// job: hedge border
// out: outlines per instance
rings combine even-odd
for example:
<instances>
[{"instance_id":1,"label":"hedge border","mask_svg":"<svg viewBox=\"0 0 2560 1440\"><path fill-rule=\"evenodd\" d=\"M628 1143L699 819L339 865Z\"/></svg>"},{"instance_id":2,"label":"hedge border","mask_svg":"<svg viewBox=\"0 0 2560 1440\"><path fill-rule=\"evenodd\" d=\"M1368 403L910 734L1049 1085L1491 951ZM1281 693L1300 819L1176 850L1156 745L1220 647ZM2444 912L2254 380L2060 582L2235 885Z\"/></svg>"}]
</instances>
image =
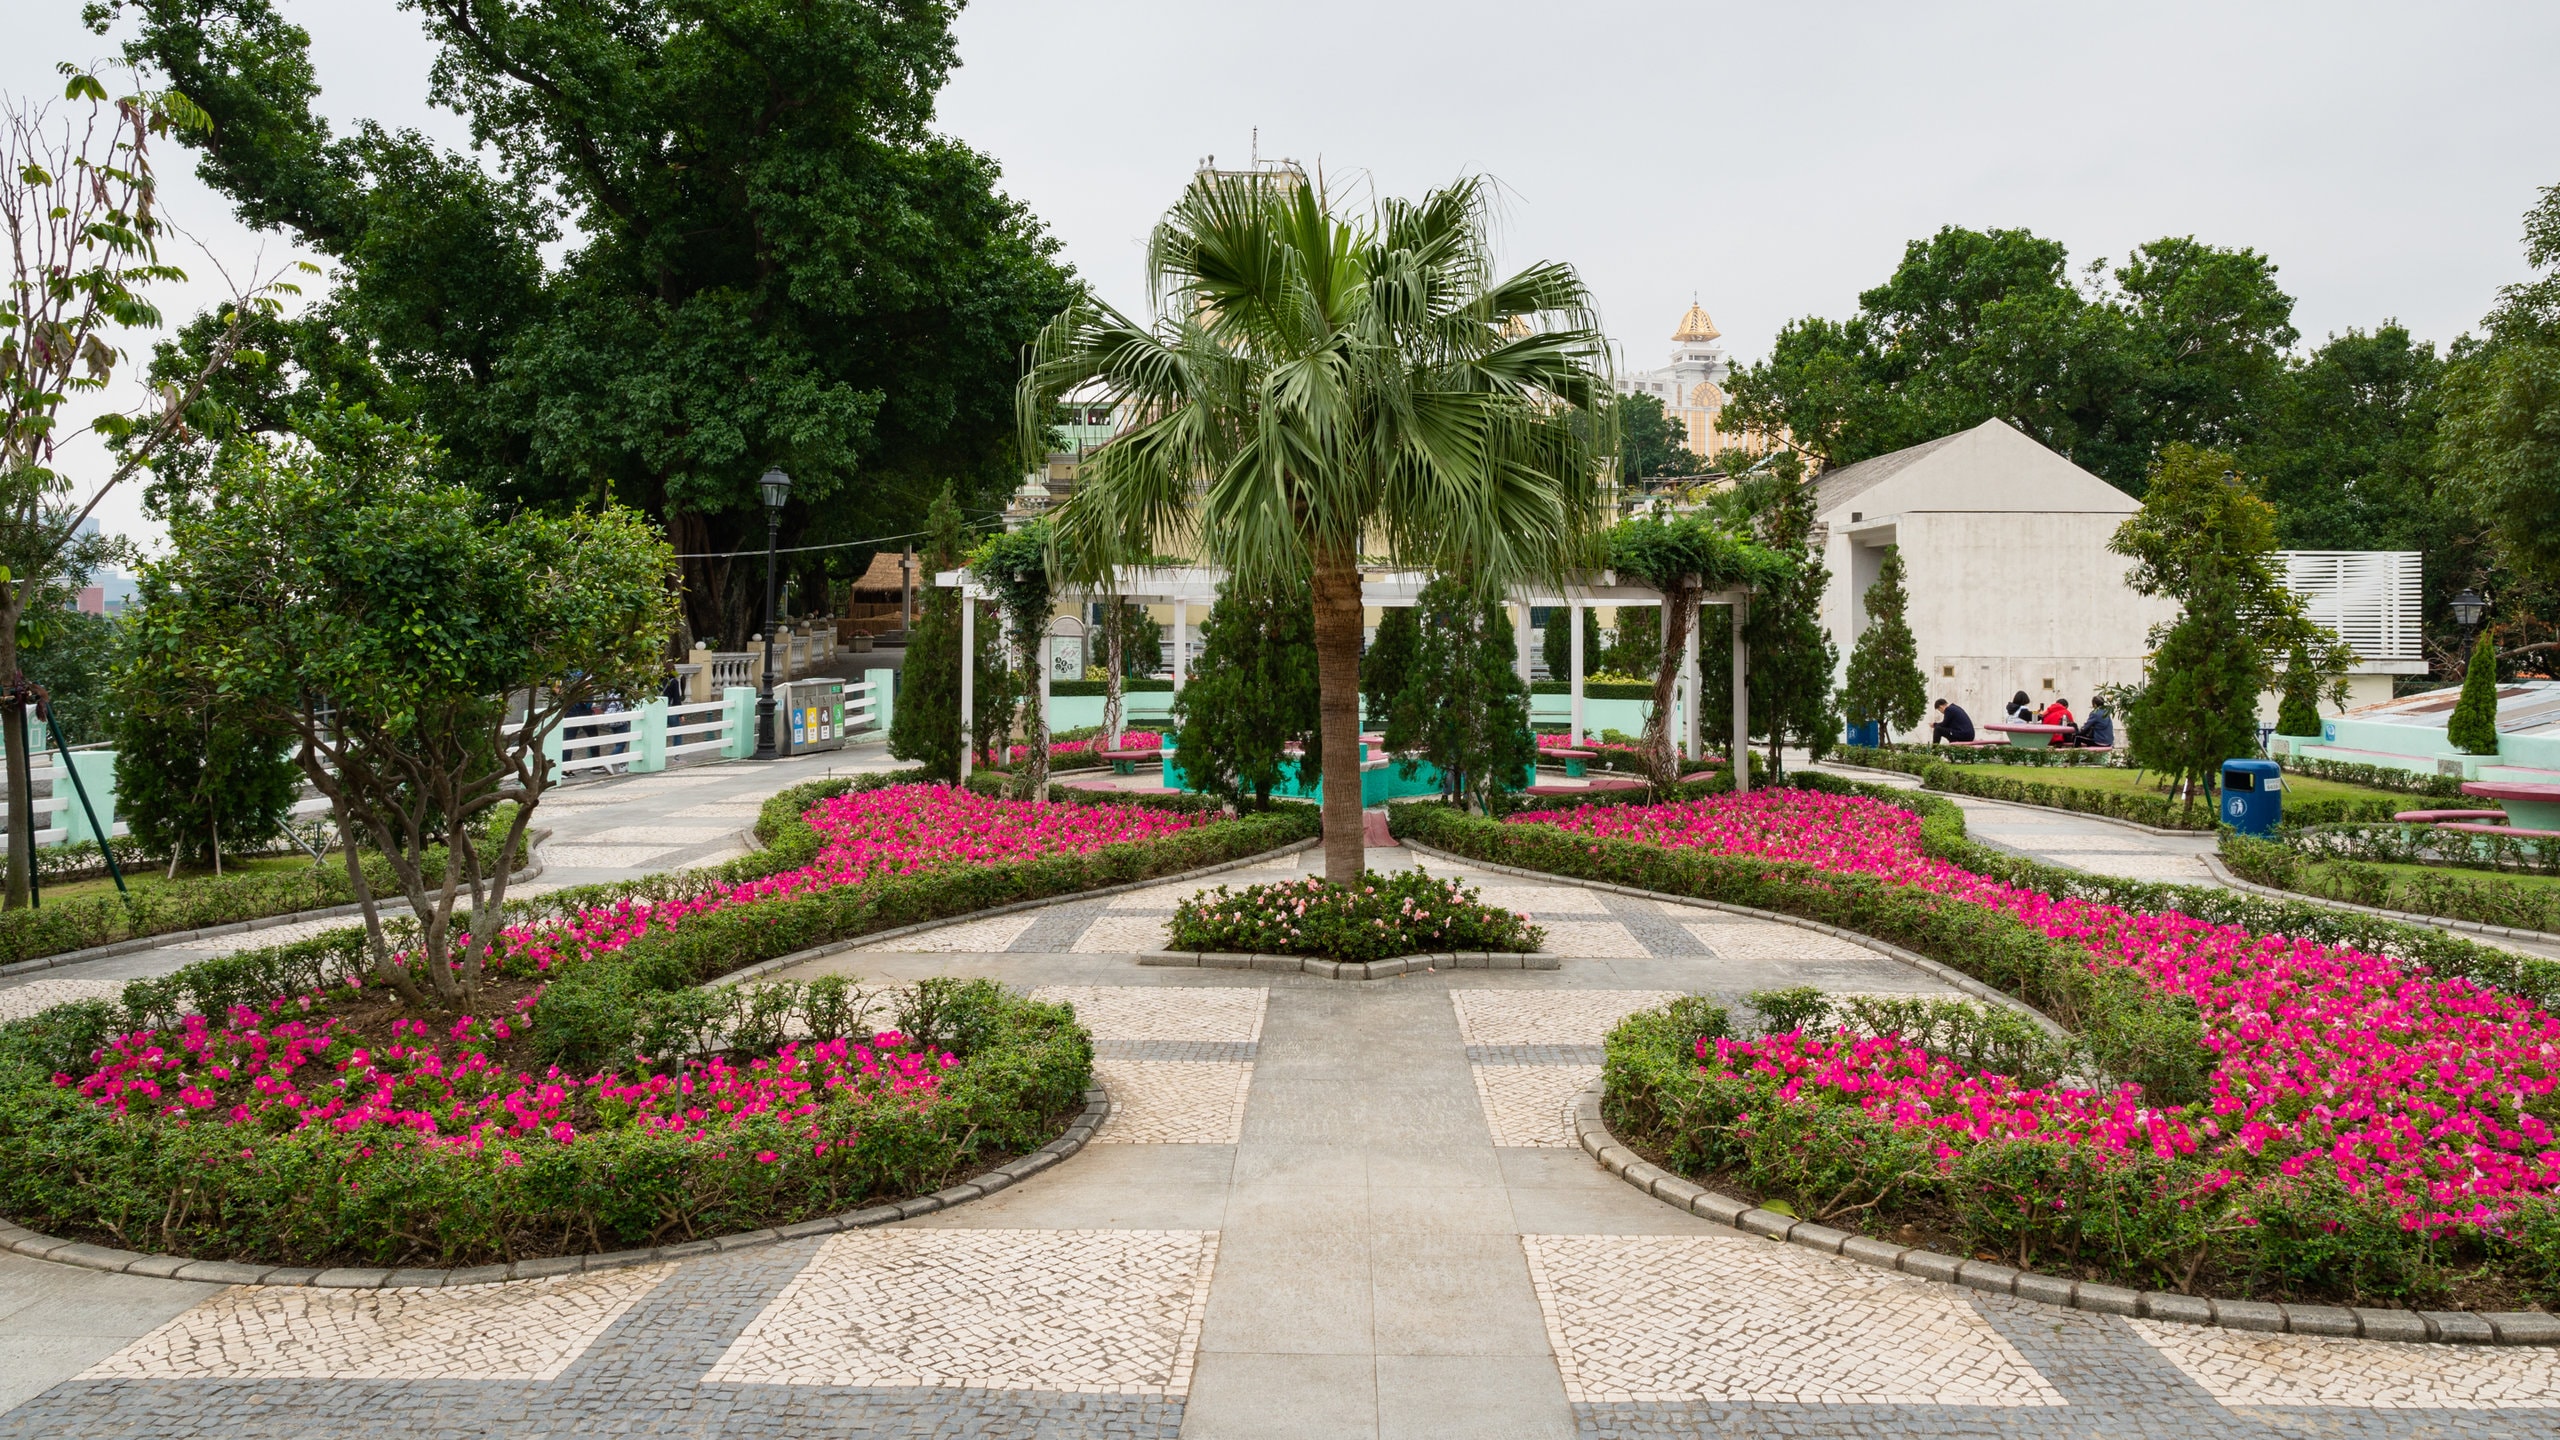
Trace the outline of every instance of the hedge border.
<instances>
[{"instance_id":1,"label":"hedge border","mask_svg":"<svg viewBox=\"0 0 2560 1440\"><path fill-rule=\"evenodd\" d=\"M927 1195L784 1226L647 1249L563 1256L465 1268L274 1267L148 1254L60 1240L0 1220L0 1249L31 1258L108 1272L214 1283L349 1289L432 1288L507 1282L681 1260L875 1226L951 1208L996 1192L1060 1163L1089 1143L1111 1109L1107 1092L1098 1084L1084 1091L1085 1107L1060 1136L1029 1154Z\"/></svg>"},{"instance_id":2,"label":"hedge border","mask_svg":"<svg viewBox=\"0 0 2560 1440\"><path fill-rule=\"evenodd\" d=\"M2407 924L2457 930L2494 937L2560 946L2560 933L2501 926L2459 918L2367 906L2302 891L2290 890L2244 879L2231 870L2219 854L2208 853L2200 857L2219 882L2234 889L2281 900L2306 902L2339 910L2385 918Z\"/></svg>"},{"instance_id":3,"label":"hedge border","mask_svg":"<svg viewBox=\"0 0 2560 1440\"><path fill-rule=\"evenodd\" d=\"M1977 803L2085 818L2160 837L2190 839L2210 838L2219 833L2219 825L2198 830L2154 826L2097 811L1995 798L1958 790L1936 790L1926 785L1925 778L1915 772L1858 765L1836 760L1819 761L1820 768L1858 772L1863 775L1899 776L1923 781L1915 789L1935 795L1957 797Z\"/></svg>"},{"instance_id":4,"label":"hedge border","mask_svg":"<svg viewBox=\"0 0 2560 1440\"><path fill-rule=\"evenodd\" d=\"M0 979L166 947L182 947L202 940L325 919L354 918L362 913L362 903L350 904L227 923L184 931L166 932L0 965ZM544 828L531 831L527 843L529 864L508 877L510 887L538 879L548 866L539 850L555 833ZM394 897L384 897L383 903L390 904Z\"/></svg>"},{"instance_id":5,"label":"hedge border","mask_svg":"<svg viewBox=\"0 0 2560 1440\"><path fill-rule=\"evenodd\" d=\"M1143 967L1220 969L1307 974L1330 980L1366 981L1443 968L1454 970L1558 970L1562 967L1557 956L1517 952L1426 952L1371 961L1336 961L1319 957L1255 952L1212 952L1160 951L1142 952L1137 963Z\"/></svg>"},{"instance_id":6,"label":"hedge border","mask_svg":"<svg viewBox=\"0 0 2560 1440\"><path fill-rule=\"evenodd\" d=\"M2013 996L1941 962L1857 931L1774 911L1520 867L1445 852L1406 837L1400 842L1420 854L1509 875L1552 882L1560 880L1591 890L1656 901L1668 901L1804 929L1854 943L1899 962L1917 968L1972 998L2025 1016L2051 1037L2062 1038L2070 1033L2049 1016Z\"/></svg>"},{"instance_id":7,"label":"hedge border","mask_svg":"<svg viewBox=\"0 0 2560 1440\"><path fill-rule=\"evenodd\" d=\"M2094 1313L2251 1331L2390 1341L2503 1345L2560 1345L2560 1316L2541 1312L2425 1311L2223 1300L2084 1282L1862 1237L1722 1195L1645 1161L1609 1131L1601 1114L1603 1090L1595 1084L1571 1102L1576 1144L1607 1172L1675 1209L1755 1235L1923 1279Z\"/></svg>"}]
</instances>

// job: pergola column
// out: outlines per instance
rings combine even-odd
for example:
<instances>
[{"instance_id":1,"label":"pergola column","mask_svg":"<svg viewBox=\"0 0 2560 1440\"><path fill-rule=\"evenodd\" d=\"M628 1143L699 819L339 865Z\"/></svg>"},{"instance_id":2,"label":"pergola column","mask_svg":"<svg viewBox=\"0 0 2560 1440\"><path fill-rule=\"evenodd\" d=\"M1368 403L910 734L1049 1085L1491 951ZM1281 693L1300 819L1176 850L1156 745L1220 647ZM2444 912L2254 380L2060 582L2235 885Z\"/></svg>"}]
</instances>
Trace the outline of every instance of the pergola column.
<instances>
[{"instance_id":1,"label":"pergola column","mask_svg":"<svg viewBox=\"0 0 2560 1440\"><path fill-rule=\"evenodd\" d=\"M976 740L973 730L974 709L975 603L964 584L961 597L959 731L962 743L958 766L959 781L965 786L971 772Z\"/></svg>"},{"instance_id":2,"label":"pergola column","mask_svg":"<svg viewBox=\"0 0 2560 1440\"><path fill-rule=\"evenodd\" d=\"M1702 757L1702 701L1697 626L1693 625L1680 657L1685 699L1683 720L1684 752L1686 763L1693 763Z\"/></svg>"},{"instance_id":3,"label":"pergola column","mask_svg":"<svg viewBox=\"0 0 2560 1440\"><path fill-rule=\"evenodd\" d=\"M1580 602L1571 602L1568 607L1570 666L1569 688L1570 704L1569 743L1577 748L1582 744L1584 731L1584 682L1585 656L1583 608Z\"/></svg>"},{"instance_id":4,"label":"pergola column","mask_svg":"<svg viewBox=\"0 0 2560 1440\"><path fill-rule=\"evenodd\" d=\"M1532 657L1530 647L1532 607L1524 601L1515 606L1514 632L1516 672L1523 685L1531 684L1533 674Z\"/></svg>"},{"instance_id":5,"label":"pergola column","mask_svg":"<svg viewBox=\"0 0 2560 1440\"><path fill-rule=\"evenodd\" d=\"M1745 637L1746 601L1738 595L1731 607L1732 725L1731 762L1734 768L1735 794L1748 794L1750 787L1748 768L1748 722L1749 710L1747 688L1748 649Z\"/></svg>"},{"instance_id":6,"label":"pergola column","mask_svg":"<svg viewBox=\"0 0 2560 1440\"><path fill-rule=\"evenodd\" d=\"M1173 655L1171 669L1173 691L1178 694L1185 683L1185 661L1187 652L1188 606L1186 601L1177 599L1173 601L1174 623Z\"/></svg>"}]
</instances>

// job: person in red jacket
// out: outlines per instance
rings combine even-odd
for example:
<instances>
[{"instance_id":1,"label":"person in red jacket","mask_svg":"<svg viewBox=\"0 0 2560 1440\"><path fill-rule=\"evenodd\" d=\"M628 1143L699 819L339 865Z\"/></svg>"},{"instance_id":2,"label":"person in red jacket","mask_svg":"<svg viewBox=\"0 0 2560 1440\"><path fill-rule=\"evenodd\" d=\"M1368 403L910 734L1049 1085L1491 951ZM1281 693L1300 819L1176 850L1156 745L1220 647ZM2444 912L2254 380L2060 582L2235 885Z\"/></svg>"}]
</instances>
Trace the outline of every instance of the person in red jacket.
<instances>
[{"instance_id":1,"label":"person in red jacket","mask_svg":"<svg viewBox=\"0 0 2560 1440\"><path fill-rule=\"evenodd\" d=\"M2061 726L2067 731L2076 729L2076 723L2066 700L2058 698L2045 708L2039 719L2039 724Z\"/></svg>"}]
</instances>

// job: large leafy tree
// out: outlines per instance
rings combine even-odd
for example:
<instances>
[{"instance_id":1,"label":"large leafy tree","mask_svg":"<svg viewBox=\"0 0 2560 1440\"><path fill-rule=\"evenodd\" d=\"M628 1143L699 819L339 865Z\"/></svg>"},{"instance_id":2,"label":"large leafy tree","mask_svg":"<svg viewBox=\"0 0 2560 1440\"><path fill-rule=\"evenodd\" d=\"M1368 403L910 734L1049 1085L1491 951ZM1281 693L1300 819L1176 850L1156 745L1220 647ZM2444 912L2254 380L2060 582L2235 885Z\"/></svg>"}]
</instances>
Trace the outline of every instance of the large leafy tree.
<instances>
[{"instance_id":1,"label":"large leafy tree","mask_svg":"<svg viewBox=\"0 0 2560 1440\"><path fill-rule=\"evenodd\" d=\"M1586 558L1598 521L1597 458L1584 414L1605 399L1596 374L1605 353L1583 285L1568 265L1542 262L1503 279L1491 267L1488 184L1469 178L1415 200L1383 199L1364 217L1342 215L1320 183L1290 171L1198 175L1150 238L1151 323L1089 301L1064 310L1043 332L1019 402L1025 434L1037 433L1053 397L1086 384L1144 420L1085 458L1080 488L1061 510L1060 543L1068 552L1108 546L1132 530L1170 545L1183 536L1252 591L1309 576L1322 708L1322 770L1338 776L1357 772L1363 552L1381 545L1395 562L1465 577L1485 595L1529 575L1557 575ZM1322 817L1327 879L1349 885L1363 874L1363 833L1356 785L1327 786Z\"/></svg>"},{"instance_id":2,"label":"large leafy tree","mask_svg":"<svg viewBox=\"0 0 2560 1440\"><path fill-rule=\"evenodd\" d=\"M2547 592L2560 590L2560 184L2545 189L2526 219L2526 253L2539 278L2507 287L2487 320L2485 337L2458 344L2444 380L2440 455L2449 483L2469 510L2492 531L2501 560L2527 583Z\"/></svg>"},{"instance_id":3,"label":"large leafy tree","mask_svg":"<svg viewBox=\"0 0 2560 1440\"><path fill-rule=\"evenodd\" d=\"M554 776L544 747L570 709L600 696L655 691L673 618L669 547L630 510L503 517L470 489L441 482L433 446L413 431L354 414L312 418L338 427L329 444L236 449L211 476L207 492L171 514L169 555L148 570L155 599L134 618L135 653L162 658L169 682L223 699L243 731L289 734L301 772L331 802L376 973L410 1000L470 1011L503 917L506 879L524 853L527 829ZM384 856L418 928L416 941L395 946L355 850L362 844ZM450 849L439 875L427 863L428 844L442 838ZM482 836L496 806L512 802L512 819Z\"/></svg>"},{"instance_id":4,"label":"large leafy tree","mask_svg":"<svg viewBox=\"0 0 2560 1440\"><path fill-rule=\"evenodd\" d=\"M1850 463L2001 418L2109 480L2137 493L2158 445L2174 440L2227 446L2245 437L2282 372L2282 352L2297 336L2273 264L2257 254L2173 236L2142 246L2110 273L2102 262L2075 278L2065 246L2023 230L1974 231L1952 226L1910 245L1888 281L1859 295L1859 312L1843 321L1806 317L1783 327L1767 359L1737 372L1730 386L1728 423L1788 432L1802 448L1834 465Z\"/></svg>"},{"instance_id":5,"label":"large leafy tree","mask_svg":"<svg viewBox=\"0 0 2560 1440\"><path fill-rule=\"evenodd\" d=\"M165 72L211 116L200 172L252 225L280 227L333 260L340 282L326 315L447 447L446 473L493 494L554 508L611 498L659 517L683 554L686 615L695 633L737 644L758 623L757 563L730 557L762 537L755 478L775 464L794 475L788 535L813 542L908 529L945 478L958 477L965 508L991 502L1017 475L1009 401L1021 347L1075 292L1036 221L998 191L994 163L931 129L934 100L954 64L953 4L812 0L409 0L433 53L431 98L464 114L487 161L366 121L341 135L320 117L308 36L268 0L110 0L89 7L100 29L138 17L128 54Z\"/></svg>"}]
</instances>

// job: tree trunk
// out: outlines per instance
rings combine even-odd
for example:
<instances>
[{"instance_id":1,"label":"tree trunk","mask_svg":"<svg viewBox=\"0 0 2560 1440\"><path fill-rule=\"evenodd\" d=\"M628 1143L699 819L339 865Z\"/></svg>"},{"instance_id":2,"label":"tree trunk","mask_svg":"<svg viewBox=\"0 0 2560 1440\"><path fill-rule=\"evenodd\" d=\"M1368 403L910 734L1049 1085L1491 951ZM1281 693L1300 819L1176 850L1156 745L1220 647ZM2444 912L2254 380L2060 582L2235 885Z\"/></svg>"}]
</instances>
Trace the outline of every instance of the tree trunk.
<instances>
[{"instance_id":1,"label":"tree trunk","mask_svg":"<svg viewBox=\"0 0 2560 1440\"><path fill-rule=\"evenodd\" d=\"M35 826L32 793L32 767L25 740L25 705L14 696L19 680L18 626L28 585L0 582L0 688L11 696L0 704L0 734L5 734L8 829L5 875L5 909L22 909L32 904Z\"/></svg>"},{"instance_id":2,"label":"tree trunk","mask_svg":"<svg viewBox=\"0 0 2560 1440\"><path fill-rule=\"evenodd\" d=\"M1677 582L1663 591L1662 613L1664 620L1661 648L1654 685L1651 711L1644 733L1644 752L1651 782L1658 787L1669 786L1681 773L1672 755L1670 724L1673 692L1689 641L1699 593L1695 584ZM1747 736L1739 749L1747 750Z\"/></svg>"},{"instance_id":3,"label":"tree trunk","mask_svg":"<svg viewBox=\"0 0 2560 1440\"><path fill-rule=\"evenodd\" d=\"M1359 759L1359 665L1364 626L1362 579L1355 554L1346 548L1317 554L1312 577L1313 626L1319 686L1321 768L1324 778L1321 816L1326 879L1334 884L1355 885L1366 870Z\"/></svg>"},{"instance_id":4,"label":"tree trunk","mask_svg":"<svg viewBox=\"0 0 2560 1440\"><path fill-rule=\"evenodd\" d=\"M1104 623L1106 685L1102 740L1104 750L1120 749L1123 727L1123 638L1125 630L1125 608L1115 589L1107 592Z\"/></svg>"}]
</instances>

